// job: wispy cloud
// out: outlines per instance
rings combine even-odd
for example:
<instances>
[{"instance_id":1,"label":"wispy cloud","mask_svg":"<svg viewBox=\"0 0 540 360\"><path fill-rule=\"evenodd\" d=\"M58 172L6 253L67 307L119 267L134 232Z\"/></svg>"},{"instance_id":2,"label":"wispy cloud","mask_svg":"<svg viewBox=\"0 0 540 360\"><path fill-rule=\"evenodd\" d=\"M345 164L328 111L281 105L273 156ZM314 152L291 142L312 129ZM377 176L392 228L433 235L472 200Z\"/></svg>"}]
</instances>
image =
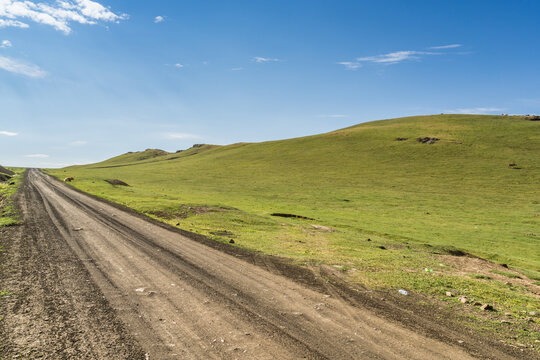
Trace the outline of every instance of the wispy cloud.
<instances>
[{"instance_id":1,"label":"wispy cloud","mask_svg":"<svg viewBox=\"0 0 540 360\"><path fill-rule=\"evenodd\" d=\"M257 57L253 57L252 60L257 63L263 63L276 62L280 62L281 60L282 59L274 58Z\"/></svg>"},{"instance_id":2,"label":"wispy cloud","mask_svg":"<svg viewBox=\"0 0 540 360\"><path fill-rule=\"evenodd\" d=\"M33 78L41 78L46 77L47 73L37 66L32 64L28 64L6 57L0 56L0 68L9 72L22 75Z\"/></svg>"},{"instance_id":3,"label":"wispy cloud","mask_svg":"<svg viewBox=\"0 0 540 360\"><path fill-rule=\"evenodd\" d=\"M339 114L332 114L328 115L319 115L319 117L324 118L347 118L348 116L349 115Z\"/></svg>"},{"instance_id":4,"label":"wispy cloud","mask_svg":"<svg viewBox=\"0 0 540 360\"><path fill-rule=\"evenodd\" d=\"M230 69L232 71L240 71L244 69L241 67L238 67Z\"/></svg>"},{"instance_id":5,"label":"wispy cloud","mask_svg":"<svg viewBox=\"0 0 540 360\"><path fill-rule=\"evenodd\" d=\"M27 28L30 26L29 25L20 21L12 20L8 20L0 18L0 28L9 27L23 28Z\"/></svg>"},{"instance_id":6,"label":"wispy cloud","mask_svg":"<svg viewBox=\"0 0 540 360\"><path fill-rule=\"evenodd\" d=\"M154 19L154 23L160 23L165 21L165 18L162 16L156 16Z\"/></svg>"},{"instance_id":7,"label":"wispy cloud","mask_svg":"<svg viewBox=\"0 0 540 360\"><path fill-rule=\"evenodd\" d=\"M388 64L396 64L402 62L406 60L414 60L419 59L421 55L437 55L437 53L418 51L398 51L389 53L375 56L363 57L357 58L357 62L368 62Z\"/></svg>"},{"instance_id":8,"label":"wispy cloud","mask_svg":"<svg viewBox=\"0 0 540 360\"><path fill-rule=\"evenodd\" d=\"M70 143L69 144L69 145L74 146L82 146L87 144L89 142L82 140L76 140L78 141L74 141Z\"/></svg>"},{"instance_id":9,"label":"wispy cloud","mask_svg":"<svg viewBox=\"0 0 540 360\"><path fill-rule=\"evenodd\" d=\"M5 131L0 131L0 135L9 136L11 137L16 136L19 134L15 132Z\"/></svg>"},{"instance_id":10,"label":"wispy cloud","mask_svg":"<svg viewBox=\"0 0 540 360\"><path fill-rule=\"evenodd\" d=\"M346 69L349 70L355 70L363 66L358 62L338 62L337 64L345 66Z\"/></svg>"},{"instance_id":11,"label":"wispy cloud","mask_svg":"<svg viewBox=\"0 0 540 360\"><path fill-rule=\"evenodd\" d=\"M176 63L175 65L174 63L174 67L179 68L183 68L184 66L184 65L180 63Z\"/></svg>"},{"instance_id":12,"label":"wispy cloud","mask_svg":"<svg viewBox=\"0 0 540 360\"><path fill-rule=\"evenodd\" d=\"M504 112L505 108L488 107L478 107L474 108L461 108L443 111L446 113L465 114L479 114L496 113Z\"/></svg>"},{"instance_id":13,"label":"wispy cloud","mask_svg":"<svg viewBox=\"0 0 540 360\"><path fill-rule=\"evenodd\" d=\"M362 67L363 63L371 63L385 65L391 65L401 63L407 61L419 60L424 56L442 55L445 53L442 52L407 50L402 51L397 51L379 55L355 58L355 61L346 61L336 63L343 66L348 70L355 70ZM451 49L461 47L461 44L449 44L451 45L446 45L430 47L431 50Z\"/></svg>"},{"instance_id":14,"label":"wispy cloud","mask_svg":"<svg viewBox=\"0 0 540 360\"><path fill-rule=\"evenodd\" d=\"M449 49L462 47L462 44L448 44L450 45L434 46L428 48L431 49L436 50L445 49Z\"/></svg>"},{"instance_id":15,"label":"wispy cloud","mask_svg":"<svg viewBox=\"0 0 540 360\"><path fill-rule=\"evenodd\" d=\"M8 40L3 40L0 45L0 48L8 48L12 47L12 43Z\"/></svg>"},{"instance_id":16,"label":"wispy cloud","mask_svg":"<svg viewBox=\"0 0 540 360\"><path fill-rule=\"evenodd\" d=\"M43 154L28 154L30 155L25 155L25 157L30 158L49 158L49 155Z\"/></svg>"},{"instance_id":17,"label":"wispy cloud","mask_svg":"<svg viewBox=\"0 0 540 360\"><path fill-rule=\"evenodd\" d=\"M116 14L106 7L95 1L89 0L58 0L53 4L48 4L34 1L0 0L0 27L10 27L29 28L27 21L29 21L50 26L69 35L71 31L70 23L74 22L82 24L96 24L100 21L107 22L118 22L129 17L124 14Z\"/></svg>"},{"instance_id":18,"label":"wispy cloud","mask_svg":"<svg viewBox=\"0 0 540 360\"><path fill-rule=\"evenodd\" d=\"M380 55L364 57L359 57L353 62L340 62L337 64L343 65L348 70L355 70L363 66L361 64L366 62L380 64L390 65L399 63L408 60L415 60L419 59L423 55L435 55L439 53L419 51L411 51L398 51Z\"/></svg>"},{"instance_id":19,"label":"wispy cloud","mask_svg":"<svg viewBox=\"0 0 540 360\"><path fill-rule=\"evenodd\" d=\"M168 133L164 134L165 138L172 139L200 139L201 137L197 135L186 133Z\"/></svg>"}]
</instances>

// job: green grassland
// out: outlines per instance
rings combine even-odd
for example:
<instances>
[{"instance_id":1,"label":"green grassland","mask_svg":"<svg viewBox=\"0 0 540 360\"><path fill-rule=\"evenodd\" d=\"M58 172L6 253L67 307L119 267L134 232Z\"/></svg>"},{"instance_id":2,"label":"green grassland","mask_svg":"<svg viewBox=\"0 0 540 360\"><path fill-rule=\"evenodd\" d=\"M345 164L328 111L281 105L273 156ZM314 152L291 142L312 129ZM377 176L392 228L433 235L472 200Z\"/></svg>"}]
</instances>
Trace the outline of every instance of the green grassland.
<instances>
[{"instance_id":1,"label":"green grassland","mask_svg":"<svg viewBox=\"0 0 540 360\"><path fill-rule=\"evenodd\" d=\"M451 257L464 251L495 263L508 264L510 271L534 282L540 279L540 123L518 116L459 115L437 115L412 117L370 122L320 135L260 143L243 143L226 146L203 146L172 154L153 150L122 155L100 163L47 171L60 178L73 175L76 188L125 205L185 229L200 233L219 241L235 240L235 246L290 258L301 264L327 264L339 269L350 280L373 288L400 289L438 295L450 290L478 301L493 303L498 309L516 312L538 310L538 299L527 285L508 284L489 271L483 276L464 273ZM269 215L276 212L300 215L316 220L274 217ZM109 185L104 179L119 179L129 183L129 187ZM418 142L419 137L433 137L441 139L433 144ZM322 225L337 230L331 233L311 226Z\"/></svg>"},{"instance_id":2,"label":"green grassland","mask_svg":"<svg viewBox=\"0 0 540 360\"><path fill-rule=\"evenodd\" d=\"M20 222L19 215L12 202L12 198L16 191L22 180L22 175L26 169L18 168L11 168L8 170L14 171L15 175L7 182L0 182L0 227L5 226L9 226L18 224Z\"/></svg>"}]
</instances>

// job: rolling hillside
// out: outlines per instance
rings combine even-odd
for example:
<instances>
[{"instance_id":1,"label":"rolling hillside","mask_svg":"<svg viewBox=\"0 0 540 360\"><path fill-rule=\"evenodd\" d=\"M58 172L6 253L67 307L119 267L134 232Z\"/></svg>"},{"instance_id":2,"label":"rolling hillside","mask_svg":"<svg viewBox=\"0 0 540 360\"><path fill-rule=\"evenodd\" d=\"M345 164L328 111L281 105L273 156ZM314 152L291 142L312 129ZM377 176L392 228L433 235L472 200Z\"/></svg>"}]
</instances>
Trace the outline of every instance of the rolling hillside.
<instances>
[{"instance_id":1,"label":"rolling hillside","mask_svg":"<svg viewBox=\"0 0 540 360\"><path fill-rule=\"evenodd\" d=\"M334 265L353 281L375 287L388 288L406 288L421 292L439 294L446 289L467 289L469 296L493 302L504 308L527 307L540 285L540 123L519 116L455 115L411 117L370 122L320 135L270 142L198 147L174 154L151 151L123 155L100 163L48 171L58 177L75 176L73 185L83 190L126 205L185 229L201 233L220 241L234 240L236 246L291 258L300 263L319 263ZM506 272L490 265L474 270L469 266L475 257L460 257L464 252L509 267ZM111 186L104 179L119 179L128 183L129 187ZM274 217L272 213L294 214L313 219ZM523 284L504 285L511 277L523 279Z\"/></svg>"}]
</instances>

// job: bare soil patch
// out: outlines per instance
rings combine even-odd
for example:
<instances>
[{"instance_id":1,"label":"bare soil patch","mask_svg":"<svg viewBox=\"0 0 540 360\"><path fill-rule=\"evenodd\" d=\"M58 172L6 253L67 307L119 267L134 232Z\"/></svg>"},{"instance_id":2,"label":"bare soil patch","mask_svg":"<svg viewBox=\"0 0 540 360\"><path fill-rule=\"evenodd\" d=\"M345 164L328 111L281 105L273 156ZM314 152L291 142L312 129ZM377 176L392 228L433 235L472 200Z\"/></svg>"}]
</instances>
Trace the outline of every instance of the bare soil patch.
<instances>
[{"instance_id":1,"label":"bare soil patch","mask_svg":"<svg viewBox=\"0 0 540 360\"><path fill-rule=\"evenodd\" d=\"M431 137L421 137L417 139L418 142L426 144L434 144L440 140L439 138Z\"/></svg>"},{"instance_id":2,"label":"bare soil patch","mask_svg":"<svg viewBox=\"0 0 540 360\"><path fill-rule=\"evenodd\" d=\"M233 208L226 208L214 206L187 206L187 209L194 212L196 214L203 214L211 212L225 212L233 210L237 210Z\"/></svg>"},{"instance_id":3,"label":"bare soil patch","mask_svg":"<svg viewBox=\"0 0 540 360\"><path fill-rule=\"evenodd\" d=\"M176 209L158 210L150 210L145 212L145 213L167 220L180 219L184 219L194 215L199 215L212 212L223 212L234 211L238 209L230 207L206 206L191 206L183 204Z\"/></svg>"},{"instance_id":4,"label":"bare soil patch","mask_svg":"<svg viewBox=\"0 0 540 360\"><path fill-rule=\"evenodd\" d=\"M107 179L109 180L104 180L108 183L112 185L119 186L129 186L128 184L121 180L115 179Z\"/></svg>"},{"instance_id":5,"label":"bare soil patch","mask_svg":"<svg viewBox=\"0 0 540 360\"><path fill-rule=\"evenodd\" d=\"M326 232L337 232L337 230L327 226L319 225L311 225L311 228L319 231Z\"/></svg>"},{"instance_id":6,"label":"bare soil patch","mask_svg":"<svg viewBox=\"0 0 540 360\"><path fill-rule=\"evenodd\" d=\"M457 270L459 275L468 276L472 274L484 276L487 279L498 280L502 282L517 285L527 286L536 297L540 300L540 286L536 285L535 281L516 271L510 269L504 265L494 263L487 260L476 257L459 257L448 255L439 255L442 261ZM506 276L500 273L505 273L514 274L515 277Z\"/></svg>"},{"instance_id":7,"label":"bare soil patch","mask_svg":"<svg viewBox=\"0 0 540 360\"><path fill-rule=\"evenodd\" d=\"M283 213L272 213L271 216L279 217L292 218L296 218L306 220L315 220L315 219L299 215Z\"/></svg>"}]
</instances>

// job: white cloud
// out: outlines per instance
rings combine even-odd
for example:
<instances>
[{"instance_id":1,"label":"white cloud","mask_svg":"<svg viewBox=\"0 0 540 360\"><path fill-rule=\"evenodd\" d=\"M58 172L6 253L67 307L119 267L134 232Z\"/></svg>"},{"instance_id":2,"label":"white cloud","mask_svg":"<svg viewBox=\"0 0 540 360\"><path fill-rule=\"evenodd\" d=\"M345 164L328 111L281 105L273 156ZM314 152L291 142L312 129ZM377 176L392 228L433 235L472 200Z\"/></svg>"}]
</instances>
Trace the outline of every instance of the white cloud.
<instances>
[{"instance_id":1,"label":"white cloud","mask_svg":"<svg viewBox=\"0 0 540 360\"><path fill-rule=\"evenodd\" d=\"M434 55L438 53L436 53L417 51L398 51L390 53L374 56L357 58L357 62L368 62L388 64L395 64L406 60L410 60L419 59L421 55Z\"/></svg>"},{"instance_id":2,"label":"white cloud","mask_svg":"<svg viewBox=\"0 0 540 360\"><path fill-rule=\"evenodd\" d=\"M9 136L11 137L19 135L18 134L18 133L6 131L0 131L0 135Z\"/></svg>"},{"instance_id":3,"label":"white cloud","mask_svg":"<svg viewBox=\"0 0 540 360\"><path fill-rule=\"evenodd\" d=\"M363 66L361 64L357 62L338 62L337 64L345 66L346 69L349 70L355 70Z\"/></svg>"},{"instance_id":4,"label":"white cloud","mask_svg":"<svg viewBox=\"0 0 540 360\"><path fill-rule=\"evenodd\" d=\"M7 48L12 47L12 43L8 40L3 40L0 44L0 48Z\"/></svg>"},{"instance_id":5,"label":"white cloud","mask_svg":"<svg viewBox=\"0 0 540 360\"><path fill-rule=\"evenodd\" d=\"M80 146L85 145L89 142L82 140L76 140L78 141L74 141L69 144L69 145L74 146Z\"/></svg>"},{"instance_id":6,"label":"white cloud","mask_svg":"<svg viewBox=\"0 0 540 360\"><path fill-rule=\"evenodd\" d=\"M462 46L461 44L449 44L451 45L447 45L437 46L429 47L429 49L439 50L442 49L447 49L458 48Z\"/></svg>"},{"instance_id":7,"label":"white cloud","mask_svg":"<svg viewBox=\"0 0 540 360\"><path fill-rule=\"evenodd\" d=\"M0 0L0 27L11 27L28 28L29 24L20 20L28 21L51 26L57 30L61 31L68 35L71 31L70 22L74 22L82 24L95 24L99 21L108 22L117 22L128 17L124 14L117 15L108 8L99 3L91 0L58 0L51 4L32 1L8 0Z\"/></svg>"},{"instance_id":8,"label":"white cloud","mask_svg":"<svg viewBox=\"0 0 540 360\"><path fill-rule=\"evenodd\" d=\"M258 57L253 57L252 60L258 63L278 62L282 61L281 60L276 58L272 58Z\"/></svg>"},{"instance_id":9,"label":"white cloud","mask_svg":"<svg viewBox=\"0 0 540 360\"><path fill-rule=\"evenodd\" d=\"M200 139L201 137L197 135L186 133L168 133L164 134L166 138L171 139Z\"/></svg>"},{"instance_id":10,"label":"white cloud","mask_svg":"<svg viewBox=\"0 0 540 360\"><path fill-rule=\"evenodd\" d=\"M27 28L29 27L29 25L20 21L12 20L8 20L0 18L0 28L7 27Z\"/></svg>"},{"instance_id":11,"label":"white cloud","mask_svg":"<svg viewBox=\"0 0 540 360\"><path fill-rule=\"evenodd\" d=\"M504 111L505 109L503 108L489 107L477 107L475 108L462 108L450 110L446 110L445 113L466 114L480 114L495 113L499 113Z\"/></svg>"},{"instance_id":12,"label":"white cloud","mask_svg":"<svg viewBox=\"0 0 540 360\"><path fill-rule=\"evenodd\" d=\"M0 69L6 70L6 71L22 75L33 78L41 78L46 77L47 73L37 66L32 64L28 64L6 57L0 56Z\"/></svg>"},{"instance_id":13,"label":"white cloud","mask_svg":"<svg viewBox=\"0 0 540 360\"><path fill-rule=\"evenodd\" d=\"M156 16L154 19L154 23L160 23L165 21L165 18L162 16Z\"/></svg>"},{"instance_id":14,"label":"white cloud","mask_svg":"<svg viewBox=\"0 0 540 360\"><path fill-rule=\"evenodd\" d=\"M64 5L64 7L71 9L79 10L81 14L87 17L92 19L106 21L111 22L115 22L127 18L126 14L117 15L112 12L107 8L97 2L89 0L75 0L76 5L71 4L69 1L60 1L60 3Z\"/></svg>"},{"instance_id":15,"label":"white cloud","mask_svg":"<svg viewBox=\"0 0 540 360\"><path fill-rule=\"evenodd\" d=\"M177 68L183 68L184 66L184 65L180 63L176 63L174 66Z\"/></svg>"},{"instance_id":16,"label":"white cloud","mask_svg":"<svg viewBox=\"0 0 540 360\"><path fill-rule=\"evenodd\" d=\"M32 158L48 158L49 156L50 155L42 154L28 154L30 155L25 155L25 157Z\"/></svg>"},{"instance_id":17,"label":"white cloud","mask_svg":"<svg viewBox=\"0 0 540 360\"><path fill-rule=\"evenodd\" d=\"M337 64L342 65L348 70L355 70L362 67L362 63L371 63L388 65L397 64L405 61L418 60L424 56L439 55L444 55L440 52L419 51L411 50L407 50L403 51L398 51L374 56L362 57L357 58L355 61L338 62ZM448 49L460 47L462 44L450 44L452 45L447 45L431 47L428 49Z\"/></svg>"}]
</instances>

